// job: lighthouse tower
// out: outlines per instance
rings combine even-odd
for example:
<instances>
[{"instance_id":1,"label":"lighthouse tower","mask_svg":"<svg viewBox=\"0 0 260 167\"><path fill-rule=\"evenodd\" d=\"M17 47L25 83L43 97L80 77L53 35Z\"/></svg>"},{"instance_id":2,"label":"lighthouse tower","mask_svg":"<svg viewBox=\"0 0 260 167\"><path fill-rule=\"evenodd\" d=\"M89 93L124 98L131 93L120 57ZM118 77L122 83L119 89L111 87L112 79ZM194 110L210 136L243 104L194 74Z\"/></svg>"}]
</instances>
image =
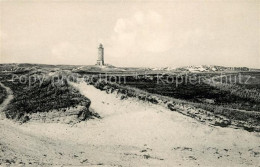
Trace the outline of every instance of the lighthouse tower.
<instances>
[{"instance_id":1,"label":"lighthouse tower","mask_svg":"<svg viewBox=\"0 0 260 167\"><path fill-rule=\"evenodd\" d=\"M96 65L103 66L104 64L104 49L102 44L100 44L98 48L98 57Z\"/></svg>"}]
</instances>

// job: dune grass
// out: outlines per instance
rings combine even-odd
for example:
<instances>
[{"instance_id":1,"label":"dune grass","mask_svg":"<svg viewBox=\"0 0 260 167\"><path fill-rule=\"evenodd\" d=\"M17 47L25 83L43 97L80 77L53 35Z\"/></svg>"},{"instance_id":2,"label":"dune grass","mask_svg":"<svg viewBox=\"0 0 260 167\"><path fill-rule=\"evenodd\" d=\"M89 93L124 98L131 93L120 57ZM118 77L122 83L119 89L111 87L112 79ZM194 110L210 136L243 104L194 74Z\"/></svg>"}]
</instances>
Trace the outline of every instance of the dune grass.
<instances>
[{"instance_id":1,"label":"dune grass","mask_svg":"<svg viewBox=\"0 0 260 167\"><path fill-rule=\"evenodd\" d=\"M6 90L2 87L1 86L0 84L0 104L2 104L7 95L7 94Z\"/></svg>"}]
</instances>

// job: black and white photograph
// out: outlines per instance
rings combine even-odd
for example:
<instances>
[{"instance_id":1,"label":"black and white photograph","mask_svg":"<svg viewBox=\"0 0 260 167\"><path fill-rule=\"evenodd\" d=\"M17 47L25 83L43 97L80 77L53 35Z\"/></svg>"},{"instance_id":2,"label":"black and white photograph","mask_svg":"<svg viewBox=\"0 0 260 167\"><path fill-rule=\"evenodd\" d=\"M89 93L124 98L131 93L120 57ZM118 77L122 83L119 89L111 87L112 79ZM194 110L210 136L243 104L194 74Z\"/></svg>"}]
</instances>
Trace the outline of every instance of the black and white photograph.
<instances>
[{"instance_id":1,"label":"black and white photograph","mask_svg":"<svg viewBox=\"0 0 260 167\"><path fill-rule=\"evenodd\" d=\"M49 167L77 167L173 167L177 166L190 167L260 167L260 0L254 0L0 0L0 167Z\"/></svg>"}]
</instances>

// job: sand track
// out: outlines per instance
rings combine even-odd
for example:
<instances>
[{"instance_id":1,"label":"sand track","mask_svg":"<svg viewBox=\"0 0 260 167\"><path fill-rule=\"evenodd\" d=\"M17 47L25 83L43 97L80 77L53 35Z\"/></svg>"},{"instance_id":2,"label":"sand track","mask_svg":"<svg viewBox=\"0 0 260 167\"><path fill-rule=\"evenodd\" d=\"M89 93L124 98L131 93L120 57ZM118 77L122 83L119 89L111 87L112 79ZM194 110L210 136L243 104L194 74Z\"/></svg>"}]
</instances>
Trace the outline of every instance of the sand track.
<instances>
[{"instance_id":1,"label":"sand track","mask_svg":"<svg viewBox=\"0 0 260 167\"><path fill-rule=\"evenodd\" d=\"M6 89L7 95L6 99L4 100L2 104L0 104L0 119L6 118L5 117L3 113L4 110L13 98L13 93L11 89L7 87L3 84L0 82L0 86Z\"/></svg>"},{"instance_id":2,"label":"sand track","mask_svg":"<svg viewBox=\"0 0 260 167\"><path fill-rule=\"evenodd\" d=\"M73 126L64 124L52 123L47 124L34 122L21 125L5 119L0 121L0 162L2 165L11 163L31 165L78 165L137 166L198 166L256 166L260 164L260 137L259 133L251 133L243 130L227 128L211 127L200 123L190 118L156 105L143 102L130 98L125 100L121 100L114 94L108 94L83 83L79 84L72 84L81 91L80 92L91 100L91 109L100 114L103 119L93 119L77 124Z\"/></svg>"}]
</instances>

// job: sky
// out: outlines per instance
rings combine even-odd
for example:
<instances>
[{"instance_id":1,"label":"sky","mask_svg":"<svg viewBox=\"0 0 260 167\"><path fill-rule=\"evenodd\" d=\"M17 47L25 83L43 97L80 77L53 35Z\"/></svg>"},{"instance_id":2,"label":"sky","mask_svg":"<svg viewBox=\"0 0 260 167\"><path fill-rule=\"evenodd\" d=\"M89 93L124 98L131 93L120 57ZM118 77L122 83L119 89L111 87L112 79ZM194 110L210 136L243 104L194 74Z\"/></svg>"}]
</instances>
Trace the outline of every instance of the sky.
<instances>
[{"instance_id":1,"label":"sky","mask_svg":"<svg viewBox=\"0 0 260 167\"><path fill-rule=\"evenodd\" d=\"M260 0L254 0L171 0L147 0L143 1L109 0L105 1L99 0L58 0L54 1L42 0L19 0L7 1L1 0L0 5L0 63L30 63L55 64L92 65L96 63L99 43L102 43L105 49L105 63L122 67L176 67L192 65L212 65L235 66L245 66L255 68L260 68Z\"/></svg>"}]
</instances>

